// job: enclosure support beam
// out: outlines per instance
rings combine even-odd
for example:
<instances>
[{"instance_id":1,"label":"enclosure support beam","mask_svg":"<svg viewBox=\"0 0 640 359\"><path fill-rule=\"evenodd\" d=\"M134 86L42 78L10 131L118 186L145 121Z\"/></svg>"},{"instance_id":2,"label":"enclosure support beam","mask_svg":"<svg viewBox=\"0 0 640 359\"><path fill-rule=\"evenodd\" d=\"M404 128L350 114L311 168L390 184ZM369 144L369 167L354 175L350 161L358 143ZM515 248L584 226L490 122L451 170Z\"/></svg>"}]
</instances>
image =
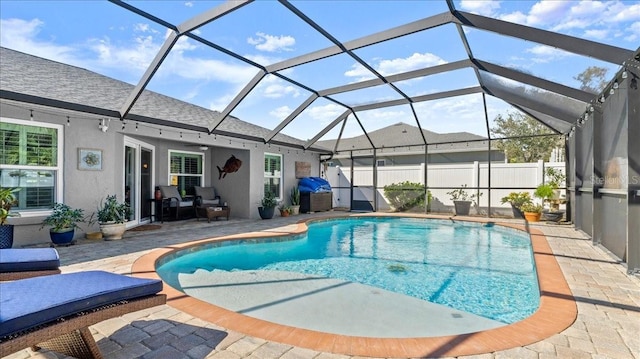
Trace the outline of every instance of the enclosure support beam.
<instances>
[{"instance_id":1,"label":"enclosure support beam","mask_svg":"<svg viewBox=\"0 0 640 359\"><path fill-rule=\"evenodd\" d=\"M491 217L491 159L492 161L491 154L491 138L489 121L486 100L486 96L483 92L482 96L485 119L485 123L487 132L488 145L487 150L488 165L487 170L487 189L488 187L487 217ZM479 197L478 199L478 205L479 203Z\"/></svg>"}]
</instances>

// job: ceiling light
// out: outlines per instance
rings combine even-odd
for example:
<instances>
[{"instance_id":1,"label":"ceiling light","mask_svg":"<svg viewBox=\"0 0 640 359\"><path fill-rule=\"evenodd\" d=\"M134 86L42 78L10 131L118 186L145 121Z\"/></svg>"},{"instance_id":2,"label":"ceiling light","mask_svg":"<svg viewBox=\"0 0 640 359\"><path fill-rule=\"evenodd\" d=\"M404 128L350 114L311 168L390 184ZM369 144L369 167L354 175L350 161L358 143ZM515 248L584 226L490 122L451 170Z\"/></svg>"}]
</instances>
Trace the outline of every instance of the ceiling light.
<instances>
[{"instance_id":1,"label":"ceiling light","mask_svg":"<svg viewBox=\"0 0 640 359\"><path fill-rule=\"evenodd\" d=\"M615 92L615 91L613 87L611 88L609 93L611 94L609 95L613 95Z\"/></svg>"},{"instance_id":2,"label":"ceiling light","mask_svg":"<svg viewBox=\"0 0 640 359\"><path fill-rule=\"evenodd\" d=\"M208 146L200 146L199 149L203 151L207 151L208 150Z\"/></svg>"},{"instance_id":3,"label":"ceiling light","mask_svg":"<svg viewBox=\"0 0 640 359\"><path fill-rule=\"evenodd\" d=\"M616 80L613 84L613 89L618 89L619 87L619 85L617 81Z\"/></svg>"},{"instance_id":4,"label":"ceiling light","mask_svg":"<svg viewBox=\"0 0 640 359\"><path fill-rule=\"evenodd\" d=\"M628 74L626 70L622 72L622 76L621 74L622 79L626 79L628 76Z\"/></svg>"},{"instance_id":5,"label":"ceiling light","mask_svg":"<svg viewBox=\"0 0 640 359\"><path fill-rule=\"evenodd\" d=\"M602 95L601 96L599 100L602 104L603 103L605 102L605 98L604 94Z\"/></svg>"}]
</instances>

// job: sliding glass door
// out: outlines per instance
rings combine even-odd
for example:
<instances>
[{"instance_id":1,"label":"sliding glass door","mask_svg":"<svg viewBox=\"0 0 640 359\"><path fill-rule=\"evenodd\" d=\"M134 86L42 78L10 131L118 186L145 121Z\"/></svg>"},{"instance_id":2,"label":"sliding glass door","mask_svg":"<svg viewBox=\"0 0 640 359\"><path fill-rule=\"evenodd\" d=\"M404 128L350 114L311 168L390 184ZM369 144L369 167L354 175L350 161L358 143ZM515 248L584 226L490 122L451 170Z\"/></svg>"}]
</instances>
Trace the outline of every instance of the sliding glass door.
<instances>
[{"instance_id":1,"label":"sliding glass door","mask_svg":"<svg viewBox=\"0 0 640 359\"><path fill-rule=\"evenodd\" d=\"M123 192L125 201L130 204L131 212L127 227L131 227L143 223L149 222L151 218L151 204L150 199L153 198L154 169L154 146L132 138L125 137L124 144L124 181Z\"/></svg>"}]
</instances>

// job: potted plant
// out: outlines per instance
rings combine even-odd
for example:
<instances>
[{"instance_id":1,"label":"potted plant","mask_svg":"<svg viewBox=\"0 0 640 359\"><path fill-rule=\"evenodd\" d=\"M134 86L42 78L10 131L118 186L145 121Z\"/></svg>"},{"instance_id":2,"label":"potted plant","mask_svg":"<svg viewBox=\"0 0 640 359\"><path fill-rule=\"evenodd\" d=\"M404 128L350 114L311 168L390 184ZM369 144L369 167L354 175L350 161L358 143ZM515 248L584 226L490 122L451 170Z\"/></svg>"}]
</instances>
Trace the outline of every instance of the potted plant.
<instances>
[{"instance_id":1,"label":"potted plant","mask_svg":"<svg viewBox=\"0 0 640 359\"><path fill-rule=\"evenodd\" d=\"M275 208L277 204L276 199L274 193L270 192L266 192L260 203L260 205L258 208L261 219L270 219L273 217Z\"/></svg>"},{"instance_id":2,"label":"potted plant","mask_svg":"<svg viewBox=\"0 0 640 359\"><path fill-rule=\"evenodd\" d=\"M75 209L64 203L55 203L53 207L51 215L45 218L42 223L41 229L48 225L50 228L49 232L51 241L56 245L68 245L72 244L76 228L80 228L77 223L86 222L83 209Z\"/></svg>"},{"instance_id":3,"label":"potted plant","mask_svg":"<svg viewBox=\"0 0 640 359\"><path fill-rule=\"evenodd\" d=\"M523 212L525 219L529 222L536 222L540 221L541 216L543 208L542 205L530 202L525 204L520 208Z\"/></svg>"},{"instance_id":4,"label":"potted plant","mask_svg":"<svg viewBox=\"0 0 640 359\"><path fill-rule=\"evenodd\" d=\"M512 192L506 196L501 198L501 204L510 203L514 217L514 218L523 219L523 214L521 209L524 204L533 203L529 192Z\"/></svg>"},{"instance_id":5,"label":"potted plant","mask_svg":"<svg viewBox=\"0 0 640 359\"><path fill-rule=\"evenodd\" d=\"M476 198L477 199L483 194L470 194L466 191L467 185L465 184L459 188L446 193L450 195L450 199L454 202L455 210L456 215L469 215L471 203L472 205L477 206Z\"/></svg>"},{"instance_id":6,"label":"potted plant","mask_svg":"<svg viewBox=\"0 0 640 359\"><path fill-rule=\"evenodd\" d=\"M279 209L281 217L288 217L291 213L291 207L283 203L279 207Z\"/></svg>"},{"instance_id":7,"label":"potted plant","mask_svg":"<svg viewBox=\"0 0 640 359\"><path fill-rule=\"evenodd\" d=\"M1 188L0 191L0 249L5 248L11 248L13 244L14 225L6 223L7 218L11 215L10 212L11 207L17 203L14 193L20 189L18 188Z\"/></svg>"},{"instance_id":8,"label":"potted plant","mask_svg":"<svg viewBox=\"0 0 640 359\"><path fill-rule=\"evenodd\" d=\"M116 195L108 195L105 200L101 202L97 212L97 218L104 240L110 240L121 239L126 229L126 223L129 219L130 212L130 208L128 204L124 202L118 202Z\"/></svg>"},{"instance_id":9,"label":"potted plant","mask_svg":"<svg viewBox=\"0 0 640 359\"><path fill-rule=\"evenodd\" d=\"M298 187L296 186L295 186L291 188L290 198L291 204L291 214L293 215L297 215L299 214L300 204L300 192Z\"/></svg>"}]
</instances>

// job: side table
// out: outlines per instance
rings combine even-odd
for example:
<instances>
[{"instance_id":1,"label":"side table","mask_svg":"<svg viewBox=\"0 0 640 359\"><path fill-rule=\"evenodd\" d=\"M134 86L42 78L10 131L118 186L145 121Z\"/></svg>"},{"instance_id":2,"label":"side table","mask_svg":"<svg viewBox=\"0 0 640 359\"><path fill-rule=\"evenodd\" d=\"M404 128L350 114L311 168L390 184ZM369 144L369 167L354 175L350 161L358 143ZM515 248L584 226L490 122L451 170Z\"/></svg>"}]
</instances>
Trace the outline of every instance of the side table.
<instances>
[{"instance_id":1,"label":"side table","mask_svg":"<svg viewBox=\"0 0 640 359\"><path fill-rule=\"evenodd\" d=\"M208 206L206 207L199 207L195 210L198 211L198 221L200 217L206 217L209 223L215 217L216 221L221 217L226 217L227 220L229 220L230 210L230 206Z\"/></svg>"}]
</instances>

